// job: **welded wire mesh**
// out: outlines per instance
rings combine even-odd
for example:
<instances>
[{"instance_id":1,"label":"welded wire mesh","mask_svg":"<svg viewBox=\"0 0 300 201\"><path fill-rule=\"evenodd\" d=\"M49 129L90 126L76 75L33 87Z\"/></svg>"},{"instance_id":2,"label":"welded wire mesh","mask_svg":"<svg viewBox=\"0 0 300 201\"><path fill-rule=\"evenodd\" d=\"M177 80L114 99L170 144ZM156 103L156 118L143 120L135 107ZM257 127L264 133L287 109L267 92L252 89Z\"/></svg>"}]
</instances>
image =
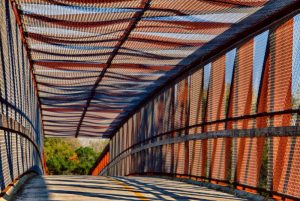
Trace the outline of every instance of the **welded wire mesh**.
<instances>
[{"instance_id":1,"label":"welded wire mesh","mask_svg":"<svg viewBox=\"0 0 300 201\"><path fill-rule=\"evenodd\" d=\"M215 2L193 0L189 1L155 0L142 1L138 0L126 1L73 1L63 0L59 2L44 0L16 0L17 12L21 17L22 25L30 51L42 105L45 130L45 135L54 136L100 136L107 137L113 134L116 129L132 110L152 91L162 84L173 75L181 70L199 56L191 56L195 51L204 46L252 14L264 7L268 0L251 1ZM230 38L232 34L224 34L221 39ZM241 25L240 32L245 28ZM175 120L174 127L178 126Z\"/></svg>"},{"instance_id":2,"label":"welded wire mesh","mask_svg":"<svg viewBox=\"0 0 300 201\"><path fill-rule=\"evenodd\" d=\"M40 154L42 150L43 142L41 115L40 109L38 105L38 100L32 74L30 70L30 66L26 49L22 42L22 35L19 28L12 5L9 1L5 0L0 2L0 22L1 24L0 35L0 118L1 127L0 129L0 187L2 191L12 182L21 175L30 170L35 170L41 173L43 168Z\"/></svg>"},{"instance_id":3,"label":"welded wire mesh","mask_svg":"<svg viewBox=\"0 0 300 201\"><path fill-rule=\"evenodd\" d=\"M110 160L107 166L102 168L99 173L106 175L157 174L180 175L210 181L228 183L254 190L261 188L267 189L274 194L283 194L291 198L300 196L297 188L300 184L298 171L300 167L299 158L299 135L298 120L299 106L298 102L299 96L299 67L298 63L299 47L299 15L296 15L258 34L220 56L209 63L190 73L152 99L139 110L135 115L140 117L130 119L137 128L136 132L129 131L124 124L115 135L110 145ZM119 148L127 136L134 140L127 144L125 149ZM281 128L294 129L293 135L278 130ZM268 128L270 132L260 135L256 134L263 128ZM159 126L156 122L162 121L164 129L156 133ZM246 131L251 129L253 133L250 138ZM222 137L223 130L229 135ZM124 161L130 161L130 168L125 168L129 165ZM193 136L200 139L187 138L187 136ZM163 106L161 110L156 109L161 105ZM112 150L118 149L117 154ZM276 127L277 131L271 129ZM153 132L152 136L149 130Z\"/></svg>"}]
</instances>

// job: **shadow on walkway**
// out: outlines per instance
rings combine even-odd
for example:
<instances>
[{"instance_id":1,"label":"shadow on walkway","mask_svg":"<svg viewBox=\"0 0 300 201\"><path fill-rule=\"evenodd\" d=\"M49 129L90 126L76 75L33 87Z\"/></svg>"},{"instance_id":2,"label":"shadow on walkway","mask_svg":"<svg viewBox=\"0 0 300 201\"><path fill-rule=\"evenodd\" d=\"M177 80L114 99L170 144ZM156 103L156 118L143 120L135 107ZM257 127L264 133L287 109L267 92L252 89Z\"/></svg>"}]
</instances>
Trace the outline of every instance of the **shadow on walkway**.
<instances>
[{"instance_id":1,"label":"shadow on walkway","mask_svg":"<svg viewBox=\"0 0 300 201\"><path fill-rule=\"evenodd\" d=\"M231 195L224 193L215 191L207 188L176 181L158 178L142 177L105 177L83 176L37 176L28 181L25 185L24 189L19 192L15 200L18 201L46 201L50 200L55 201L82 201L105 200L121 200L125 201L134 200L200 200L205 201L220 200L224 201L228 200L242 200Z\"/></svg>"},{"instance_id":2,"label":"shadow on walkway","mask_svg":"<svg viewBox=\"0 0 300 201\"><path fill-rule=\"evenodd\" d=\"M45 201L49 200L49 193L44 178L38 175L37 175L25 182L24 186L16 195L14 201Z\"/></svg>"}]
</instances>

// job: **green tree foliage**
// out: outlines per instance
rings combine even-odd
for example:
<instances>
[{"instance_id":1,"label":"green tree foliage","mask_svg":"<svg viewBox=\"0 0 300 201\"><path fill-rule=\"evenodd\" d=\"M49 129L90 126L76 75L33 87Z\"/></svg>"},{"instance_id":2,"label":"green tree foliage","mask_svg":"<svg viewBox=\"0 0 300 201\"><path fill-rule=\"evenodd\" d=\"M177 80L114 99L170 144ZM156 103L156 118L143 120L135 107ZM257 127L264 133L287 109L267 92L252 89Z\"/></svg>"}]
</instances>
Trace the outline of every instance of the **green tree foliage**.
<instances>
[{"instance_id":1,"label":"green tree foliage","mask_svg":"<svg viewBox=\"0 0 300 201\"><path fill-rule=\"evenodd\" d=\"M75 139L53 138L45 138L44 146L44 150L46 159L47 170L48 174L52 174L57 175L62 174L66 175L73 174L79 174L84 175L88 174L90 169L91 169L100 153L95 151L92 147L81 147L79 142ZM100 143L99 146L103 148L103 143Z\"/></svg>"},{"instance_id":2,"label":"green tree foliage","mask_svg":"<svg viewBox=\"0 0 300 201\"><path fill-rule=\"evenodd\" d=\"M46 163L49 174L70 174L70 170L72 170L75 166L76 165L73 160L69 160L69 158L73 156L75 152L72 146L68 143L62 139L56 138L46 138L45 141L45 148L44 148L46 159Z\"/></svg>"},{"instance_id":3,"label":"green tree foliage","mask_svg":"<svg viewBox=\"0 0 300 201\"><path fill-rule=\"evenodd\" d=\"M96 160L99 155L99 154L94 151L91 147L81 147L75 150L75 153L76 151L78 161L80 161L79 165L78 163L77 165L73 172L77 174L83 175L87 175L92 167Z\"/></svg>"}]
</instances>

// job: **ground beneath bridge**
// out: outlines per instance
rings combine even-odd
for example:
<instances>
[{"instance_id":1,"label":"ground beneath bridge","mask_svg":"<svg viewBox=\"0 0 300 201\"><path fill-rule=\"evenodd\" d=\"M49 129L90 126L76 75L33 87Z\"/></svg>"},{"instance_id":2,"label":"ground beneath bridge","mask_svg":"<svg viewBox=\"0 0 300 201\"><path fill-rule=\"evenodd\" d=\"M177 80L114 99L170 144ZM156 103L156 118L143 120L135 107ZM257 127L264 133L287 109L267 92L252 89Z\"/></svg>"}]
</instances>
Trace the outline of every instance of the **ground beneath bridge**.
<instances>
[{"instance_id":1,"label":"ground beneath bridge","mask_svg":"<svg viewBox=\"0 0 300 201\"><path fill-rule=\"evenodd\" d=\"M188 184L182 182L169 180L160 178L140 177L105 177L83 176L35 176L26 183L21 191L17 194L16 201L33 201L37 200L46 201L46 200L65 201L69 200L74 201L115 200L201 200L205 201L212 200L220 200L224 201L228 200L242 200L232 195L216 191L200 186Z\"/></svg>"}]
</instances>

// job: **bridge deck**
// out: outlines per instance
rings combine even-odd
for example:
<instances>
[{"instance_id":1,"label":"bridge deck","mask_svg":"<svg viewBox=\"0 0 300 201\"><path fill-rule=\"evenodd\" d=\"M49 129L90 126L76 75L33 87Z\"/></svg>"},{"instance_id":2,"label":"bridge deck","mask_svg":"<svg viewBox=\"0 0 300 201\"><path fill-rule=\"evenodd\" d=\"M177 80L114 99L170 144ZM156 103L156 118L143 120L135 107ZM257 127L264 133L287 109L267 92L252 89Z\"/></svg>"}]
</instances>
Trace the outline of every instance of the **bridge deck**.
<instances>
[{"instance_id":1,"label":"bridge deck","mask_svg":"<svg viewBox=\"0 0 300 201\"><path fill-rule=\"evenodd\" d=\"M211 200L220 200L224 201L228 200L242 200L231 195L206 188L181 182L164 179L144 177L121 177L115 178L84 176L36 176L27 182L24 188L18 194L15 200L29 201L40 200L68 200L77 201L87 200L91 201L96 200L202 200L206 201Z\"/></svg>"}]
</instances>

